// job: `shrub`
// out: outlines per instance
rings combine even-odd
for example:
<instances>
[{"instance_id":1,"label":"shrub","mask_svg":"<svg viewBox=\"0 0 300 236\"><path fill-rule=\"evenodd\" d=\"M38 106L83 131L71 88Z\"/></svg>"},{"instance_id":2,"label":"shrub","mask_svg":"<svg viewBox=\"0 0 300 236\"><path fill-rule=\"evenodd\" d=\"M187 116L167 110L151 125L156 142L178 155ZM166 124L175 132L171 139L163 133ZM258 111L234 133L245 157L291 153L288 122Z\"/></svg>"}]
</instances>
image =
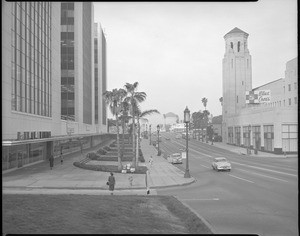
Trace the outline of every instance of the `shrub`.
<instances>
[{"instance_id":1,"label":"shrub","mask_svg":"<svg viewBox=\"0 0 300 236\"><path fill-rule=\"evenodd\" d=\"M116 143L113 143L108 146L112 147L116 147Z\"/></svg>"},{"instance_id":2,"label":"shrub","mask_svg":"<svg viewBox=\"0 0 300 236\"><path fill-rule=\"evenodd\" d=\"M101 155L104 155L108 152L102 149L100 149L96 152Z\"/></svg>"},{"instance_id":3,"label":"shrub","mask_svg":"<svg viewBox=\"0 0 300 236\"><path fill-rule=\"evenodd\" d=\"M119 172L118 167L119 166L111 165L94 165L86 164L78 162L74 162L73 165L77 167L89 170L98 171L106 172L110 172L121 173L121 169ZM147 170L147 167L145 166L138 166L133 174L145 174Z\"/></svg>"},{"instance_id":4,"label":"shrub","mask_svg":"<svg viewBox=\"0 0 300 236\"><path fill-rule=\"evenodd\" d=\"M87 154L87 157L92 160L95 160L100 156L96 154L98 153L92 152L91 152Z\"/></svg>"},{"instance_id":5,"label":"shrub","mask_svg":"<svg viewBox=\"0 0 300 236\"><path fill-rule=\"evenodd\" d=\"M105 146L103 149L106 151L110 151L112 149L108 146Z\"/></svg>"}]
</instances>

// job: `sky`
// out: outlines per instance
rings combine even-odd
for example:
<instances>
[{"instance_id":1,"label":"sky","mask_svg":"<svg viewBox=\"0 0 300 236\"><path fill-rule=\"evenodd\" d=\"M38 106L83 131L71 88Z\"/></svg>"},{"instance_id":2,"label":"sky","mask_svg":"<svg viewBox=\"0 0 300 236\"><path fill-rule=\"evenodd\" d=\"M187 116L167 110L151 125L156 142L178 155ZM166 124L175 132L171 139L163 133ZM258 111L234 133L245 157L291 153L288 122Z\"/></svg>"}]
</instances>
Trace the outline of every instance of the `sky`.
<instances>
[{"instance_id":1,"label":"sky","mask_svg":"<svg viewBox=\"0 0 300 236\"><path fill-rule=\"evenodd\" d=\"M147 98L141 105L141 110L157 109L161 115L153 115L146 117L153 126L164 123L163 114L170 112L177 114L180 120L183 119L183 112L187 105L191 113L204 109L201 99L205 96L208 100L207 108L214 117L222 114L222 108L219 99L222 95L222 62L225 52L225 44L224 35L236 27L248 33L248 46L252 61L252 88L259 86L284 77L287 62L297 56L297 0L261 0L257 2L102 2L94 2L94 21L100 23L105 33L107 44L107 91L116 88L123 88L126 83L139 82L138 91L147 93ZM109 118L112 118L109 110Z\"/></svg>"}]
</instances>

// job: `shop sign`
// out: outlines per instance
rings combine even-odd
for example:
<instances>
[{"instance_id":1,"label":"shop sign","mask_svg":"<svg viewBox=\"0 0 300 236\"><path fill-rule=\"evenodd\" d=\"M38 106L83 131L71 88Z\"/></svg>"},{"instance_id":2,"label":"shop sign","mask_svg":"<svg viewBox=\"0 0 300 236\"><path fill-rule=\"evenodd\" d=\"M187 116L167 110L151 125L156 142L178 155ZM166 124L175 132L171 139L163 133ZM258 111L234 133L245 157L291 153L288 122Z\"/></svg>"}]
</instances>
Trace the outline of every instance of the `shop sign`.
<instances>
[{"instance_id":1,"label":"shop sign","mask_svg":"<svg viewBox=\"0 0 300 236\"><path fill-rule=\"evenodd\" d=\"M258 104L267 103L271 102L271 91L269 90L257 90L253 91L246 91L246 104Z\"/></svg>"}]
</instances>

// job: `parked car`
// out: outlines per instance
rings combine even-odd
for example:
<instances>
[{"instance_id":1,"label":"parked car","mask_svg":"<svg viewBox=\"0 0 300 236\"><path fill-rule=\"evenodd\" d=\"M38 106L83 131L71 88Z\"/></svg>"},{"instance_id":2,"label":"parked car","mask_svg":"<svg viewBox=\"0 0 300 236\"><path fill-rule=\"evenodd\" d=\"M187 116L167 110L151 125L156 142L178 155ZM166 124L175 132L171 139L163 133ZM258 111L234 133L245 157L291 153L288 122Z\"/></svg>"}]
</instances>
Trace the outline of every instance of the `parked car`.
<instances>
[{"instance_id":1,"label":"parked car","mask_svg":"<svg viewBox=\"0 0 300 236\"><path fill-rule=\"evenodd\" d=\"M173 164L182 164L182 158L180 153L175 153L173 154L168 156L168 161Z\"/></svg>"},{"instance_id":2,"label":"parked car","mask_svg":"<svg viewBox=\"0 0 300 236\"><path fill-rule=\"evenodd\" d=\"M170 137L167 137L164 139L169 140L170 140Z\"/></svg>"},{"instance_id":3,"label":"parked car","mask_svg":"<svg viewBox=\"0 0 300 236\"><path fill-rule=\"evenodd\" d=\"M181 137L180 133L179 135L178 133L175 137L176 139L180 139Z\"/></svg>"},{"instance_id":4,"label":"parked car","mask_svg":"<svg viewBox=\"0 0 300 236\"><path fill-rule=\"evenodd\" d=\"M218 171L222 170L226 170L230 171L231 169L231 165L229 161L224 157L218 157L214 158L214 159L212 163L212 167L213 169Z\"/></svg>"}]
</instances>

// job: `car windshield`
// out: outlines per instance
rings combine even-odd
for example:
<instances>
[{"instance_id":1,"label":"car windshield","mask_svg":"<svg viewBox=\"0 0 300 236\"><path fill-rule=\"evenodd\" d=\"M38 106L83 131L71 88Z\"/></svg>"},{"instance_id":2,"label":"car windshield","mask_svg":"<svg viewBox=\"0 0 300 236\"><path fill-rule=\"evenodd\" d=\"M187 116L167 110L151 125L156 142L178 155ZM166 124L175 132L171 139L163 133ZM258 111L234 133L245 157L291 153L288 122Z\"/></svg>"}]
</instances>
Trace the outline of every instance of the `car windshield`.
<instances>
[{"instance_id":1,"label":"car windshield","mask_svg":"<svg viewBox=\"0 0 300 236\"><path fill-rule=\"evenodd\" d=\"M182 156L178 153L174 153L173 155L172 153L172 157L178 157Z\"/></svg>"},{"instance_id":2,"label":"car windshield","mask_svg":"<svg viewBox=\"0 0 300 236\"><path fill-rule=\"evenodd\" d=\"M224 158L219 158L214 160L217 162L226 162L228 161Z\"/></svg>"}]
</instances>

